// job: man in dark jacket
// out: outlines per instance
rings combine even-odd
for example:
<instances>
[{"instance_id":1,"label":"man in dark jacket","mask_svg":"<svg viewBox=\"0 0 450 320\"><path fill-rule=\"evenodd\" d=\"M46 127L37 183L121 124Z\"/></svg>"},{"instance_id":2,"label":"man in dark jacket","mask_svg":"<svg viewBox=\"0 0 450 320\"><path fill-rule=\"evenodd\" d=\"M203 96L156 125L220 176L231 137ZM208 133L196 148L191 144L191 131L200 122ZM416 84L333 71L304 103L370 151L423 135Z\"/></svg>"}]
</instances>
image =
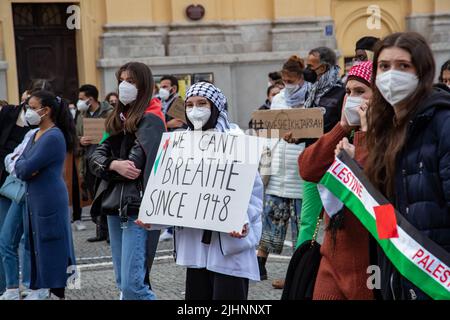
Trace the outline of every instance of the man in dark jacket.
<instances>
[{"instance_id":1,"label":"man in dark jacket","mask_svg":"<svg viewBox=\"0 0 450 320\"><path fill-rule=\"evenodd\" d=\"M160 87L159 96L162 102L163 106L163 113L164 113L167 126L169 132L182 128L186 129L188 127L182 120L171 117L168 113L170 109L176 106L184 106L184 101L182 97L180 97L178 93L179 89L178 79L172 75L166 75L161 78L160 83Z\"/></svg>"},{"instance_id":2,"label":"man in dark jacket","mask_svg":"<svg viewBox=\"0 0 450 320\"><path fill-rule=\"evenodd\" d=\"M319 47L310 51L307 60L307 69L313 75L312 80L316 79L305 103L305 108L312 108L316 107L320 108L324 114L324 132L329 132L341 118L341 110L343 101L345 94L345 88L340 79L339 72L339 66L336 65L336 55L332 49L325 47Z\"/></svg>"},{"instance_id":3,"label":"man in dark jacket","mask_svg":"<svg viewBox=\"0 0 450 320\"><path fill-rule=\"evenodd\" d=\"M92 118L97 119L101 118L106 119L113 109L114 108L105 101L101 102L98 101L99 93L97 87L87 84L80 87L79 92L79 99L77 103L77 108L79 112L76 120L77 134L81 148L80 149L80 170L83 181L81 185L83 194L88 195L90 199L93 199L95 195L96 178L90 171L87 163L88 159L96 149L97 144L93 143L92 138L84 135L83 120L85 118ZM87 242L95 242L107 240L107 225L105 217L99 216L94 218L96 225L96 236L88 239ZM80 222L74 222L79 230L84 230L83 225L80 225Z\"/></svg>"}]
</instances>

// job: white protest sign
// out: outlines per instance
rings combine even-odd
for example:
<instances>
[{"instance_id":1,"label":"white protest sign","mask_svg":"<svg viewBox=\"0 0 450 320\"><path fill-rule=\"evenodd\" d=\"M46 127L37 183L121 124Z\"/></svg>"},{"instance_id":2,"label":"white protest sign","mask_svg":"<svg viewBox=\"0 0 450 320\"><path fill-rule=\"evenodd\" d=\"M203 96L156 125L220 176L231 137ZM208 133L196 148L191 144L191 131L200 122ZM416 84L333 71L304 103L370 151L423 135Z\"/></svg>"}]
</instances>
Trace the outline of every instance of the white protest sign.
<instances>
[{"instance_id":1,"label":"white protest sign","mask_svg":"<svg viewBox=\"0 0 450 320\"><path fill-rule=\"evenodd\" d=\"M149 178L140 209L139 218L142 222L151 224L179 226L224 232L241 231L247 219L247 212L260 158L265 141L259 138L242 134L219 133L212 131L179 131L164 134L162 138L152 171Z\"/></svg>"}]
</instances>

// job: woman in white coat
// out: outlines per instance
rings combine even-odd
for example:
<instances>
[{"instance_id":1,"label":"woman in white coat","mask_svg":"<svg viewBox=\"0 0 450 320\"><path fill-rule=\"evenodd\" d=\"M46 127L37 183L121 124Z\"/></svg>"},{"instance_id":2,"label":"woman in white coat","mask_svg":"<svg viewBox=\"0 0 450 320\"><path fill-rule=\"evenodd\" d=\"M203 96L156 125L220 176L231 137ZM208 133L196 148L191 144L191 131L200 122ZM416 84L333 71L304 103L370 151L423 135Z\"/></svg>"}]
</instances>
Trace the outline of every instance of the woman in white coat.
<instances>
[{"instance_id":1,"label":"woman in white coat","mask_svg":"<svg viewBox=\"0 0 450 320\"><path fill-rule=\"evenodd\" d=\"M288 143L281 137L273 150L270 169L271 174L265 191L262 238L258 250L258 258L261 280L266 280L268 277L265 265L269 254L281 254L284 246L289 223L291 224L292 244L296 244L299 219L302 205L303 191L303 182L300 177L298 166L298 158L305 148L305 144ZM277 110L297 108L302 108L311 88L311 84L304 79L305 64L303 60L296 56L292 56L284 63L281 73L285 88L273 98L271 110ZM284 286L284 280L274 279L273 287L280 289Z\"/></svg>"},{"instance_id":2,"label":"woman in white coat","mask_svg":"<svg viewBox=\"0 0 450 320\"><path fill-rule=\"evenodd\" d=\"M247 222L239 232L225 233L190 228L176 227L174 237L176 256L176 263L187 268L185 300L246 300L248 295L249 280L259 281L260 277L256 253L256 248L260 240L262 229L261 217L263 205L263 185L260 176L256 174L254 185L247 212ZM215 130L219 132L228 132L232 130L225 109L226 99L222 92L212 84L204 82L199 82L190 87L186 95L186 114L189 130Z\"/></svg>"}]
</instances>

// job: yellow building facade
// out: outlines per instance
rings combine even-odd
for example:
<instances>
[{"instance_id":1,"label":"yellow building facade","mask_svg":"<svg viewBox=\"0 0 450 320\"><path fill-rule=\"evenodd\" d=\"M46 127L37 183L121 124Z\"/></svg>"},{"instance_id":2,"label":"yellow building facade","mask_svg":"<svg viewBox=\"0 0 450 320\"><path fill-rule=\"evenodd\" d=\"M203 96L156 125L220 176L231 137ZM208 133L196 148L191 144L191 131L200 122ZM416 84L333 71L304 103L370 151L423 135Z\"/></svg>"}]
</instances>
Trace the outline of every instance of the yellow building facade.
<instances>
[{"instance_id":1,"label":"yellow building facade","mask_svg":"<svg viewBox=\"0 0 450 320\"><path fill-rule=\"evenodd\" d=\"M213 74L214 80L230 98L231 114L241 124L245 122L249 112L264 100L267 73L279 69L283 61L294 53L304 56L314 47L325 45L336 49L343 67L345 58L353 56L355 43L362 36L373 36L382 37L393 32L411 30L420 32L427 37L435 53L438 64L450 58L450 0L226 0L58 0L0 0L0 98L17 104L26 79L40 74L34 70L37 63L43 71L55 68L53 80L61 83L63 74L76 73L69 85L75 87L86 82L97 85L103 95L117 88L114 71L126 61L135 60L144 62L150 65L155 74L189 74L200 73ZM206 12L200 21L191 21L186 14L186 7L193 5L203 5ZM61 51L42 48L35 49L51 38L41 35L47 29L56 34L49 46L54 47L63 42L65 47ZM71 19L80 24L74 30L63 32L64 22L60 19ZM46 8L40 11L26 6L31 3ZM65 54L70 51L65 60L60 62L58 53ZM61 11L72 5L79 7L67 12ZM58 11L62 18L54 18ZM50 5L59 5L60 11L54 7ZM32 42L41 37L37 44ZM40 57L47 60L39 62Z\"/></svg>"}]
</instances>

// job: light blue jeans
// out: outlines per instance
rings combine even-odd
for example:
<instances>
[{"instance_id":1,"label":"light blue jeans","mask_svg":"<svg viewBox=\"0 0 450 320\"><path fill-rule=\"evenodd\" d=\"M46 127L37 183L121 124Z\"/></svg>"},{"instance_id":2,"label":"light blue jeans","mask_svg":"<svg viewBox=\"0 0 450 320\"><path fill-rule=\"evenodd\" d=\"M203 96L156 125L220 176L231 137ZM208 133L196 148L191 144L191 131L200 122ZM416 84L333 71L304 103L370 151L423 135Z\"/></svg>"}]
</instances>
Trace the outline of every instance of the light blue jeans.
<instances>
[{"instance_id":1,"label":"light blue jeans","mask_svg":"<svg viewBox=\"0 0 450 320\"><path fill-rule=\"evenodd\" d=\"M22 270L23 282L25 286L29 286L30 278L30 270L31 266L28 239L28 228L24 228L24 220L26 217L25 203L23 202L19 204L11 200L11 203L2 227L0 233L0 251L1 263L4 269L6 283L6 287L10 289L19 287L19 251L24 251L20 253L22 264ZM19 250L19 247L22 242L21 250ZM27 222L25 225L28 226Z\"/></svg>"},{"instance_id":2,"label":"light blue jeans","mask_svg":"<svg viewBox=\"0 0 450 320\"><path fill-rule=\"evenodd\" d=\"M117 286L122 293L124 300L156 300L156 296L149 285L146 281L146 275L148 267L149 252L148 245L149 232L134 223L138 216L130 216L127 224L127 228L122 229L119 216L107 216L113 262ZM149 256L154 258L154 252ZM158 237L154 238L157 244ZM156 250L156 246L152 247Z\"/></svg>"},{"instance_id":3,"label":"light blue jeans","mask_svg":"<svg viewBox=\"0 0 450 320\"><path fill-rule=\"evenodd\" d=\"M1 196L0 197L0 234L2 228L9 209L11 202L10 200ZM6 284L5 275L3 267L3 263L0 263L0 295L4 292L6 288Z\"/></svg>"},{"instance_id":4,"label":"light blue jeans","mask_svg":"<svg viewBox=\"0 0 450 320\"><path fill-rule=\"evenodd\" d=\"M30 228L28 212L27 204L26 201L23 210L23 234L20 242L19 251L19 256L21 263L22 284L27 288L30 288L31 276L31 264L30 243L29 234Z\"/></svg>"}]
</instances>

